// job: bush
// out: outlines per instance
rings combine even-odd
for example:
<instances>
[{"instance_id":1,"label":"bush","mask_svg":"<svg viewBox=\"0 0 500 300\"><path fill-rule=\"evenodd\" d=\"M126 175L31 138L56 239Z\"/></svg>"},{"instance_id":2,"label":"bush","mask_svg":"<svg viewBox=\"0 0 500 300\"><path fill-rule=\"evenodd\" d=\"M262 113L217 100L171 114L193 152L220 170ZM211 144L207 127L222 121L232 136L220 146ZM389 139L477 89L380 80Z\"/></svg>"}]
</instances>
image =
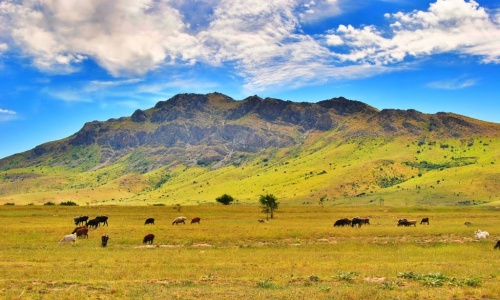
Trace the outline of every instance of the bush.
<instances>
[{"instance_id":1,"label":"bush","mask_svg":"<svg viewBox=\"0 0 500 300\"><path fill-rule=\"evenodd\" d=\"M221 196L217 198L216 197L216 201L224 205L227 205L232 204L230 203L234 201L234 198L231 196L227 194L225 194Z\"/></svg>"},{"instance_id":2,"label":"bush","mask_svg":"<svg viewBox=\"0 0 500 300\"><path fill-rule=\"evenodd\" d=\"M61 202L60 205L63 206L78 206L78 204L72 201L64 201L66 202Z\"/></svg>"},{"instance_id":3,"label":"bush","mask_svg":"<svg viewBox=\"0 0 500 300\"><path fill-rule=\"evenodd\" d=\"M45 203L44 204L44 205L51 206L51 205L55 205L55 203L50 201Z\"/></svg>"},{"instance_id":4,"label":"bush","mask_svg":"<svg viewBox=\"0 0 500 300\"><path fill-rule=\"evenodd\" d=\"M14 205L15 205L15 203L8 202L3 205L9 205L7 206Z\"/></svg>"}]
</instances>

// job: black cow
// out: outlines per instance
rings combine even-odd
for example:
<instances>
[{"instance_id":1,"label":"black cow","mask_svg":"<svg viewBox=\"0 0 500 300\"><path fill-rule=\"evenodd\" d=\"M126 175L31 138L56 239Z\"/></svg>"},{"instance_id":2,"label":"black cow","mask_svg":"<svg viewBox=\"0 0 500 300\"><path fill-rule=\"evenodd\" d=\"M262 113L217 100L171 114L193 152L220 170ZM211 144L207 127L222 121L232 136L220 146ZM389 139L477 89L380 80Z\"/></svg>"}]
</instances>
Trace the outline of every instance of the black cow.
<instances>
[{"instance_id":1,"label":"black cow","mask_svg":"<svg viewBox=\"0 0 500 300\"><path fill-rule=\"evenodd\" d=\"M154 234L148 234L144 237L143 242L145 244L153 244L154 236L155 238Z\"/></svg>"},{"instance_id":2,"label":"black cow","mask_svg":"<svg viewBox=\"0 0 500 300\"><path fill-rule=\"evenodd\" d=\"M150 218L146 219L146 220L144 224L145 225L150 224L154 224L155 219L153 218Z\"/></svg>"},{"instance_id":3,"label":"black cow","mask_svg":"<svg viewBox=\"0 0 500 300\"><path fill-rule=\"evenodd\" d=\"M75 217L74 220L75 225L77 226L81 224L86 224L87 221L89 217L87 216L77 216L79 217Z\"/></svg>"},{"instance_id":4,"label":"black cow","mask_svg":"<svg viewBox=\"0 0 500 300\"><path fill-rule=\"evenodd\" d=\"M426 224L429 225L429 218L427 217L424 218L423 217L420 223L422 226L422 224Z\"/></svg>"},{"instance_id":5,"label":"black cow","mask_svg":"<svg viewBox=\"0 0 500 300\"><path fill-rule=\"evenodd\" d=\"M499 239L496 243L496 246L495 244L494 249L500 249L500 241Z\"/></svg>"},{"instance_id":6,"label":"black cow","mask_svg":"<svg viewBox=\"0 0 500 300\"><path fill-rule=\"evenodd\" d=\"M96 218L98 221L100 226L100 223L103 223L103 227L104 225L108 226L108 221L107 223L108 217L106 216L97 216Z\"/></svg>"},{"instance_id":7,"label":"black cow","mask_svg":"<svg viewBox=\"0 0 500 300\"><path fill-rule=\"evenodd\" d=\"M340 226L344 227L345 226L349 226L351 224L351 220L350 220L346 218L342 218L344 219L340 219L335 222L333 226L336 227L340 227Z\"/></svg>"},{"instance_id":8,"label":"black cow","mask_svg":"<svg viewBox=\"0 0 500 300\"><path fill-rule=\"evenodd\" d=\"M108 239L109 241L109 237L106 233L104 234L103 234L101 238L102 246L102 247L106 247L107 245Z\"/></svg>"},{"instance_id":9,"label":"black cow","mask_svg":"<svg viewBox=\"0 0 500 300\"><path fill-rule=\"evenodd\" d=\"M87 226L90 228L94 227L96 230L99 225L99 220L95 219L91 219L93 220L89 220L87 223Z\"/></svg>"},{"instance_id":10,"label":"black cow","mask_svg":"<svg viewBox=\"0 0 500 300\"><path fill-rule=\"evenodd\" d=\"M351 222L351 227L355 227L357 225L359 229L364 223L363 219L362 219L358 217L354 217Z\"/></svg>"}]
</instances>

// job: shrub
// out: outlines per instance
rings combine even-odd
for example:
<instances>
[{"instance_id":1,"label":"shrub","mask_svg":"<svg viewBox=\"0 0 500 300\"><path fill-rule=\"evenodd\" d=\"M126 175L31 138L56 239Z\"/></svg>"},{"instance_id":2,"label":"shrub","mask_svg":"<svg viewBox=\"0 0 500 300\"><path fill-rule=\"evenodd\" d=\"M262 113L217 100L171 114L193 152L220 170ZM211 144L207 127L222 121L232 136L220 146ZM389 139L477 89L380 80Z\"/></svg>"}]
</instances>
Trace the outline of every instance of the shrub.
<instances>
[{"instance_id":1,"label":"shrub","mask_svg":"<svg viewBox=\"0 0 500 300\"><path fill-rule=\"evenodd\" d=\"M11 206L16 204L15 203L8 202L3 205Z\"/></svg>"},{"instance_id":2,"label":"shrub","mask_svg":"<svg viewBox=\"0 0 500 300\"><path fill-rule=\"evenodd\" d=\"M78 204L72 201L64 201L66 202L61 202L60 205L63 206L78 206Z\"/></svg>"},{"instance_id":3,"label":"shrub","mask_svg":"<svg viewBox=\"0 0 500 300\"><path fill-rule=\"evenodd\" d=\"M47 202L45 202L44 205L51 206L51 205L55 205L55 203L51 201Z\"/></svg>"},{"instance_id":4,"label":"shrub","mask_svg":"<svg viewBox=\"0 0 500 300\"><path fill-rule=\"evenodd\" d=\"M224 205L227 205L232 204L230 203L234 201L234 198L231 196L227 194L225 194L221 196L217 198L216 197L216 201Z\"/></svg>"}]
</instances>

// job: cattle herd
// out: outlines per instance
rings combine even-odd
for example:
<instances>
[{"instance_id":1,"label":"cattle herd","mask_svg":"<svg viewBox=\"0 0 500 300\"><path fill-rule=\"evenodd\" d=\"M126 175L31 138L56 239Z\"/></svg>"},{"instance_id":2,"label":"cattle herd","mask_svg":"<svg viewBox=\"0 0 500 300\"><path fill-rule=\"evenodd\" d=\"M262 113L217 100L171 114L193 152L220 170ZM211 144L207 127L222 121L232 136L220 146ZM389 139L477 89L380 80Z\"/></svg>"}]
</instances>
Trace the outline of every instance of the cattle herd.
<instances>
[{"instance_id":1,"label":"cattle herd","mask_svg":"<svg viewBox=\"0 0 500 300\"><path fill-rule=\"evenodd\" d=\"M339 219L334 222L333 227L356 227L360 228L363 224L370 225L369 218L354 217L353 219L345 218ZM417 220L409 220L406 218L402 218L397 221L397 226L403 226L407 227L412 226L416 227ZM474 231L474 237L477 239L485 239L489 237L489 233L485 231L479 230ZM425 225L430 225L428 217L423 217L420 222L420 225L427 224ZM495 243L494 249L500 249L500 239ZM473 225L469 222L465 222L465 225L468 226Z\"/></svg>"},{"instance_id":2,"label":"cattle herd","mask_svg":"<svg viewBox=\"0 0 500 300\"><path fill-rule=\"evenodd\" d=\"M75 243L78 238L88 238L88 233L90 228L96 229L102 224L108 226L108 216L102 215L90 220L88 216L78 216L74 218L74 223L77 227L69 235L65 235L58 243ZM369 218L362 218L357 216L351 219L344 218L336 220L333 225L335 227L356 227L360 228L363 225L370 225L370 221ZM415 220L409 220L406 218L402 218L397 221L397 226L403 226L407 227L412 226L416 227L417 221ZM476 239L486 239L489 235L489 233L485 231L477 230L473 233ZM143 244L147 244L152 245L155 237L153 233L150 233L143 237ZM186 217L181 216L175 218L172 223L172 225L184 224L187 219ZM106 248L109 238L108 234L104 233L101 238L101 246ZM155 224L155 218L146 218L144 225ZM429 217L425 217L420 220L420 225L424 224L429 225ZM196 217L191 220L191 224L197 223L200 224L201 219ZM500 239L495 244L494 249L500 249ZM268 223L264 219L259 219L259 223ZM471 225L470 222L466 222L465 225Z\"/></svg>"},{"instance_id":3,"label":"cattle herd","mask_svg":"<svg viewBox=\"0 0 500 300\"><path fill-rule=\"evenodd\" d=\"M102 215L89 220L89 216L78 216L73 219L74 223L77 227L75 227L73 231L69 235L65 235L57 244L68 243L76 243L77 238L88 238L88 233L91 228L97 229L97 227L106 225L108 227L108 216ZM153 244L154 238L154 234L148 233L143 239L143 244ZM188 218L181 216L173 219L172 225L176 225L182 223L183 225ZM106 247L109 239L109 235L105 232L101 237L101 243L102 247ZM144 225L155 224L155 218L146 218ZM199 225L202 218L196 217L191 220L191 224L198 223Z\"/></svg>"}]
</instances>

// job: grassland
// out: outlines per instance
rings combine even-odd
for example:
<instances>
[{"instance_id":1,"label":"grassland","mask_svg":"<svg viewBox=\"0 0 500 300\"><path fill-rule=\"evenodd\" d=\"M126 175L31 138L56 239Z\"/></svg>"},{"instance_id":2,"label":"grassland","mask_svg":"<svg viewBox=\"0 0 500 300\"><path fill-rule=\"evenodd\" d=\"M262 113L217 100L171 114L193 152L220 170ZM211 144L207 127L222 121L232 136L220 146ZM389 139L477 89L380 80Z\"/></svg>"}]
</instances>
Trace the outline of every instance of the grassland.
<instances>
[{"instance_id":1,"label":"grassland","mask_svg":"<svg viewBox=\"0 0 500 300\"><path fill-rule=\"evenodd\" d=\"M275 218L266 223L258 223L257 219L265 217L258 206L237 205L143 206L75 206L0 206L0 299L282 299L497 299L500 294L500 266L498 262L499 251L493 250L494 241L500 238L500 208L493 206L459 207L319 206L280 206ZM109 215L109 226L90 231L88 239L79 239L75 245L58 245L58 240L73 229L72 218L78 215L96 216L102 214ZM360 228L333 228L334 219L357 216L370 217L371 225ZM396 227L396 221L403 216L412 219L430 217L430 224L413 227ZM201 224L171 225L172 219L180 215L201 218ZM490 232L489 240L474 240L473 233L477 228ZM147 232L157 235L152 246L142 245L142 238ZM108 248L100 247L100 236L106 232L110 237ZM142 225L148 216L156 219L155 225ZM463 225L467 220L472 226Z\"/></svg>"}]
</instances>

